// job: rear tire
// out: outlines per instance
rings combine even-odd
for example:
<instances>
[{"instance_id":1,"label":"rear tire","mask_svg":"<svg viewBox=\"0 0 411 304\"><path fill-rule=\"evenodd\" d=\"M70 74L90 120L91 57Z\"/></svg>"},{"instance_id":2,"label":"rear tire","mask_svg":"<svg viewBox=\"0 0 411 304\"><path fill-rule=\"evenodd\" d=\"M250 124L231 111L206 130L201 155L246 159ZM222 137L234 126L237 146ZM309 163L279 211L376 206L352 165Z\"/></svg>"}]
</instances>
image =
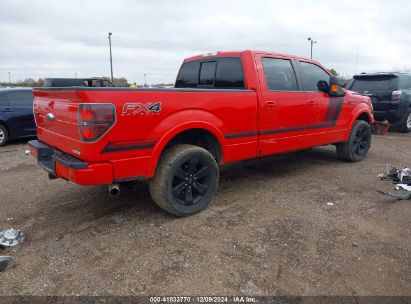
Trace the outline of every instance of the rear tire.
<instances>
[{"instance_id":1,"label":"rear tire","mask_svg":"<svg viewBox=\"0 0 411 304\"><path fill-rule=\"evenodd\" d=\"M403 133L410 133L411 131L411 109L409 109L401 120L399 121L398 126L399 131Z\"/></svg>"},{"instance_id":2,"label":"rear tire","mask_svg":"<svg viewBox=\"0 0 411 304\"><path fill-rule=\"evenodd\" d=\"M149 184L149 189L151 196L154 201L160 208L169 213L179 217L193 214L205 208L211 200L217 189L219 180L218 165L211 153L201 147L185 144L174 146L164 152L157 167L155 175Z\"/></svg>"},{"instance_id":3,"label":"rear tire","mask_svg":"<svg viewBox=\"0 0 411 304\"><path fill-rule=\"evenodd\" d=\"M339 143L336 145L337 153L337 157L342 160L352 162L357 162L362 160L367 154L371 144L371 130L370 126L367 122L362 120L357 120L354 124L351 130L349 138L347 142Z\"/></svg>"},{"instance_id":4,"label":"rear tire","mask_svg":"<svg viewBox=\"0 0 411 304\"><path fill-rule=\"evenodd\" d=\"M2 125L0 125L0 146L2 146L6 145L6 144L9 140L9 135L7 129Z\"/></svg>"}]
</instances>

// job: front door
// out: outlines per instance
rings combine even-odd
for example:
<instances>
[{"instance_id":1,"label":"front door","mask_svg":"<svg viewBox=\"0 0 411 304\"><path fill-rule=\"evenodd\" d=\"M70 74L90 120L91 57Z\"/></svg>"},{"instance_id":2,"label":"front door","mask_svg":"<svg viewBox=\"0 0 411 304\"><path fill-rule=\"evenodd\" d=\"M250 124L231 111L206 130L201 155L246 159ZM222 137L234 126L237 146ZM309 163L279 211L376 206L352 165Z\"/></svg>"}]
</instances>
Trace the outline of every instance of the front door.
<instances>
[{"instance_id":1,"label":"front door","mask_svg":"<svg viewBox=\"0 0 411 304\"><path fill-rule=\"evenodd\" d=\"M313 63L301 61L299 62L306 99L307 103L306 126L305 146L315 146L324 144L328 144L338 139L339 140L344 133L337 124L338 119L343 105L344 97L330 97L327 93L321 92L318 88L318 81L326 81L329 85L330 75L321 67ZM340 126L342 126L341 121L340 122Z\"/></svg>"}]
</instances>

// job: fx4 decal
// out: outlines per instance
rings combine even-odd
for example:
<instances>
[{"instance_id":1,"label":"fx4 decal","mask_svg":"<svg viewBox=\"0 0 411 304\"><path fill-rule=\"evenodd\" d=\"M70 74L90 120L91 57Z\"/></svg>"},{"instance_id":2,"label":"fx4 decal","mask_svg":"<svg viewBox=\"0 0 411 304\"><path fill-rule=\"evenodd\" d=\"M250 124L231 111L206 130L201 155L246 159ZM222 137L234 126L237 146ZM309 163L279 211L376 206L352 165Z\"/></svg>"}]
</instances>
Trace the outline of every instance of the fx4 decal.
<instances>
[{"instance_id":1,"label":"fx4 decal","mask_svg":"<svg viewBox=\"0 0 411 304\"><path fill-rule=\"evenodd\" d=\"M146 115L158 115L161 111L161 102L150 102L146 103L126 103L123 107L121 114L121 116L125 116Z\"/></svg>"}]
</instances>

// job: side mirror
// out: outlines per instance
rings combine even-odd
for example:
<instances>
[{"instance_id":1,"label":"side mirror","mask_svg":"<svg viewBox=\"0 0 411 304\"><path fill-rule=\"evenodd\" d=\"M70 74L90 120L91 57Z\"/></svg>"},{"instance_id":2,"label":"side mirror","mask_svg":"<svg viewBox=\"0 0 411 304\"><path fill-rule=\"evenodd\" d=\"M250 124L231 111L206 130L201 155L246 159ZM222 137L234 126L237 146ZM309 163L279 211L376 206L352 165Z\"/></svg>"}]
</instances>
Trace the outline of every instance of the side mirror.
<instances>
[{"instance_id":1,"label":"side mirror","mask_svg":"<svg viewBox=\"0 0 411 304\"><path fill-rule=\"evenodd\" d=\"M329 88L328 92L329 96L334 97L341 97L345 96L345 92L343 89L344 85L344 81L340 78L335 76L331 76L330 79Z\"/></svg>"},{"instance_id":2,"label":"side mirror","mask_svg":"<svg viewBox=\"0 0 411 304\"><path fill-rule=\"evenodd\" d=\"M327 82L323 80L320 80L317 84L318 90L325 93L329 93L329 86Z\"/></svg>"}]
</instances>

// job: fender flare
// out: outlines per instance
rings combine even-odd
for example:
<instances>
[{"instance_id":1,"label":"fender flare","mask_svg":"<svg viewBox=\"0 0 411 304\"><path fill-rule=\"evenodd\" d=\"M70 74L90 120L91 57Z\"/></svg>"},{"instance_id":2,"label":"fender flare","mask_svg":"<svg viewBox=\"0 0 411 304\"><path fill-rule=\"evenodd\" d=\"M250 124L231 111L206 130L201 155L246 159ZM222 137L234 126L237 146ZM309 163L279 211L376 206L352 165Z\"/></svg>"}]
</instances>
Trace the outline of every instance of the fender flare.
<instances>
[{"instance_id":1,"label":"fender flare","mask_svg":"<svg viewBox=\"0 0 411 304\"><path fill-rule=\"evenodd\" d=\"M350 134L353 126L354 124L362 114L366 114L368 117L371 125L372 124L374 123L374 119L372 114L366 109L368 108L360 107L362 108L358 109L355 115L353 115L353 118L350 123L345 136L345 140L348 140Z\"/></svg>"},{"instance_id":2,"label":"fender flare","mask_svg":"<svg viewBox=\"0 0 411 304\"><path fill-rule=\"evenodd\" d=\"M179 125L165 133L157 142L154 147L150 158L150 162L146 173L146 177L150 178L154 176L158 161L167 144L177 135L185 131L192 129L202 129L209 132L215 136L220 145L223 158L225 153L226 140L224 136L220 130L210 123L203 121L192 121L194 122L189 122Z\"/></svg>"}]
</instances>

